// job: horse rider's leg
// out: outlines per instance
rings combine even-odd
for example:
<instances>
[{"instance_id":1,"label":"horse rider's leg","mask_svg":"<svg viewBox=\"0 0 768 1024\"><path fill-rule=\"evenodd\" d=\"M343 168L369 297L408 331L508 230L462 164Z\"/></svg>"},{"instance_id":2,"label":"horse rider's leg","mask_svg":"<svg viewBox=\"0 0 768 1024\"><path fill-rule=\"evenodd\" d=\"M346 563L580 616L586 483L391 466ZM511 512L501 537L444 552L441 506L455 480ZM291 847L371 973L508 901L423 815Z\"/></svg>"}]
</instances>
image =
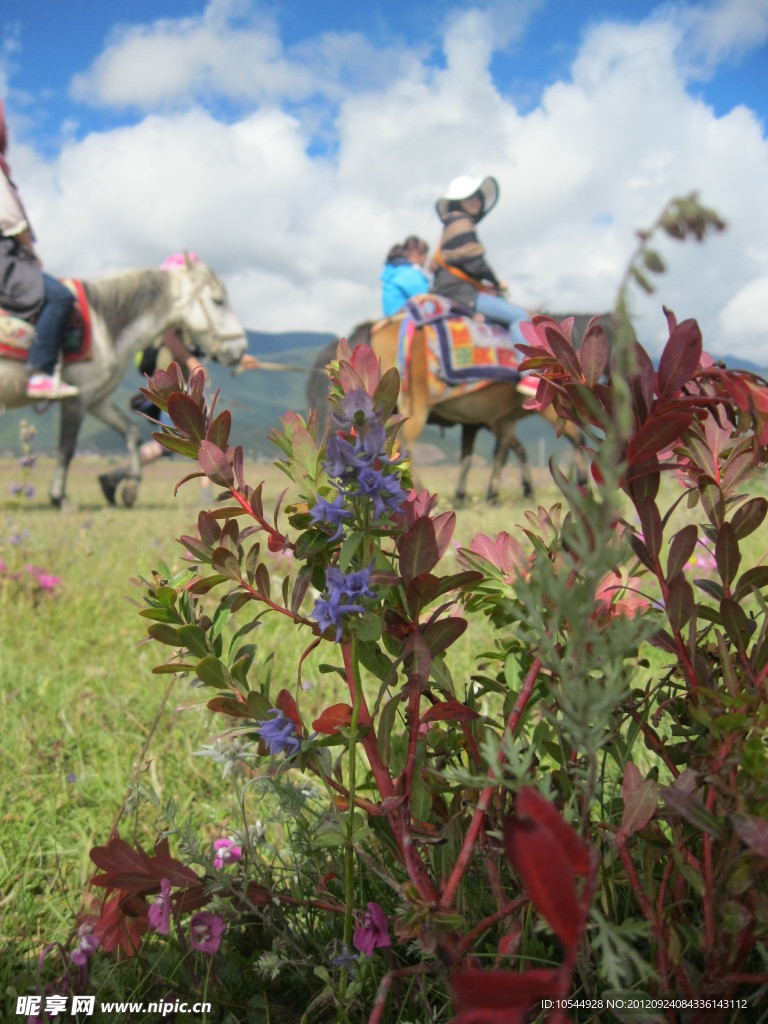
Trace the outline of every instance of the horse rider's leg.
<instances>
[{"instance_id":1,"label":"horse rider's leg","mask_svg":"<svg viewBox=\"0 0 768 1024\"><path fill-rule=\"evenodd\" d=\"M568 422L565 429L565 435L574 447L574 456L576 467L576 477L578 485L584 487L587 485L589 477L588 470L588 464L583 450L587 440L586 436L583 433L575 424Z\"/></svg>"},{"instance_id":2,"label":"horse rider's leg","mask_svg":"<svg viewBox=\"0 0 768 1024\"><path fill-rule=\"evenodd\" d=\"M120 468L99 477L99 482L105 497L110 504L115 504L115 493L119 482L127 479L130 483L123 491L123 503L130 506L134 503L142 473L142 461L140 453L141 434L138 427L129 416L106 397L88 409L98 420L118 432L124 438L128 452L128 466Z\"/></svg>"},{"instance_id":3,"label":"horse rider's leg","mask_svg":"<svg viewBox=\"0 0 768 1024\"><path fill-rule=\"evenodd\" d=\"M460 470L455 493L455 501L457 505L463 504L467 496L466 485L476 439L480 426L476 424L462 424L461 431L461 453Z\"/></svg>"},{"instance_id":4,"label":"horse rider's leg","mask_svg":"<svg viewBox=\"0 0 768 1024\"><path fill-rule=\"evenodd\" d=\"M82 401L78 396L61 401L60 409L59 440L56 465L50 491L50 501L56 506L61 508L65 502L66 494L66 483L69 466L74 455L79 432L85 413L85 408Z\"/></svg>"}]
</instances>

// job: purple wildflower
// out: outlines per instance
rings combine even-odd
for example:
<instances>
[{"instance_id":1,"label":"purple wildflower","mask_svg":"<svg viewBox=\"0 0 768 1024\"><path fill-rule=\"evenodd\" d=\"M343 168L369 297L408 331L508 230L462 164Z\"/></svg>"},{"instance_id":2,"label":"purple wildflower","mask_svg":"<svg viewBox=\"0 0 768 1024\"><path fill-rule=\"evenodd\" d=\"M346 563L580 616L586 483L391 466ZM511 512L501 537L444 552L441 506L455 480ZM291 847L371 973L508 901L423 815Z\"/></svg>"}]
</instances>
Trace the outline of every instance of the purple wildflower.
<instances>
[{"instance_id":1,"label":"purple wildflower","mask_svg":"<svg viewBox=\"0 0 768 1024\"><path fill-rule=\"evenodd\" d=\"M362 389L354 389L345 394L338 409L333 414L333 421L340 430L349 430L353 427L358 427L374 419L375 413L372 396Z\"/></svg>"},{"instance_id":2,"label":"purple wildflower","mask_svg":"<svg viewBox=\"0 0 768 1024\"><path fill-rule=\"evenodd\" d=\"M295 723L286 717L282 709L272 708L268 713L275 717L271 720L267 720L257 723L257 731L268 747L270 754L274 756L283 753L288 757L294 756L300 749L301 743L296 734Z\"/></svg>"},{"instance_id":3,"label":"purple wildflower","mask_svg":"<svg viewBox=\"0 0 768 1024\"><path fill-rule=\"evenodd\" d=\"M199 951L213 956L219 949L221 938L226 926L224 921L219 915L204 911L193 915L190 920L190 943L193 948Z\"/></svg>"},{"instance_id":4,"label":"purple wildflower","mask_svg":"<svg viewBox=\"0 0 768 1024\"><path fill-rule=\"evenodd\" d=\"M233 840L226 838L221 838L214 841L214 866L218 869L224 868L227 864L239 862L242 857L242 850L241 846L235 844Z\"/></svg>"},{"instance_id":5,"label":"purple wildflower","mask_svg":"<svg viewBox=\"0 0 768 1024\"><path fill-rule=\"evenodd\" d=\"M344 508L344 495L339 491L331 503L323 497L319 497L317 502L310 511L311 520L315 523L326 523L336 528L334 534L329 538L336 541L342 534L342 520L352 519L352 510Z\"/></svg>"},{"instance_id":6,"label":"purple wildflower","mask_svg":"<svg viewBox=\"0 0 768 1024\"><path fill-rule=\"evenodd\" d=\"M358 489L354 492L354 496L369 496L373 503L374 514L378 519L387 511L396 511L401 507L407 496L397 476L393 475L385 476L381 470L370 467L366 467L357 474Z\"/></svg>"},{"instance_id":7,"label":"purple wildflower","mask_svg":"<svg viewBox=\"0 0 768 1024\"><path fill-rule=\"evenodd\" d=\"M337 568L331 565L326 572L327 596L316 601L311 614L323 632L334 625L337 629L336 642L340 641L343 630L343 616L352 613L364 613L365 609L359 602L363 597L374 598L375 594L370 588L370 578L371 566L350 574L344 574Z\"/></svg>"},{"instance_id":8,"label":"purple wildflower","mask_svg":"<svg viewBox=\"0 0 768 1024\"><path fill-rule=\"evenodd\" d=\"M341 954L330 961L332 967L339 969L346 969L349 973L350 977L354 977L354 963L358 960L359 954L352 954L347 945L343 944L342 950Z\"/></svg>"},{"instance_id":9,"label":"purple wildflower","mask_svg":"<svg viewBox=\"0 0 768 1024\"><path fill-rule=\"evenodd\" d=\"M388 922L383 908L377 902L368 902L367 911L363 916L362 924L356 929L353 939L353 943L356 949L367 956L371 956L375 948L391 946L391 940L388 931Z\"/></svg>"},{"instance_id":10,"label":"purple wildflower","mask_svg":"<svg viewBox=\"0 0 768 1024\"><path fill-rule=\"evenodd\" d=\"M22 492L23 488L22 484L18 482L13 482L10 486L10 493L14 496L18 495Z\"/></svg>"},{"instance_id":11,"label":"purple wildflower","mask_svg":"<svg viewBox=\"0 0 768 1024\"><path fill-rule=\"evenodd\" d=\"M78 945L71 954L71 961L78 966L84 966L89 958L93 955L100 943L98 938L93 934L94 930L94 924L86 922L81 925L78 930Z\"/></svg>"},{"instance_id":12,"label":"purple wildflower","mask_svg":"<svg viewBox=\"0 0 768 1024\"><path fill-rule=\"evenodd\" d=\"M171 885L170 880L164 878L161 882L161 893L155 899L148 911L148 917L149 925L160 934L165 935L169 934L170 928L171 894Z\"/></svg>"},{"instance_id":13,"label":"purple wildflower","mask_svg":"<svg viewBox=\"0 0 768 1024\"><path fill-rule=\"evenodd\" d=\"M30 484L27 484L24 489L25 496L29 499L33 498L35 493L34 485Z\"/></svg>"}]
</instances>

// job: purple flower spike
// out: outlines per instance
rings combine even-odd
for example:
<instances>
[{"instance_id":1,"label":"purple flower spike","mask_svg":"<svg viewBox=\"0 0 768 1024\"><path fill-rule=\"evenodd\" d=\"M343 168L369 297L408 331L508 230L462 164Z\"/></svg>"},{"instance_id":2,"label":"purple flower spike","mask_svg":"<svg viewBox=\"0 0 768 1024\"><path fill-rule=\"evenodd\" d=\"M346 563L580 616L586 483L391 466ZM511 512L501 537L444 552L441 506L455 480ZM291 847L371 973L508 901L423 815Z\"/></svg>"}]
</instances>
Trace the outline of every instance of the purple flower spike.
<instances>
[{"instance_id":1,"label":"purple flower spike","mask_svg":"<svg viewBox=\"0 0 768 1024\"><path fill-rule=\"evenodd\" d=\"M353 937L353 943L356 949L367 956L371 956L375 948L391 947L391 941L388 931L388 922L383 908L377 902L369 902L367 906L368 910L363 916L362 924L356 930Z\"/></svg>"},{"instance_id":2,"label":"purple flower spike","mask_svg":"<svg viewBox=\"0 0 768 1024\"><path fill-rule=\"evenodd\" d=\"M214 841L214 865L217 869L221 869L231 863L238 863L242 858L242 850L241 846L235 844L233 840L226 838L221 838Z\"/></svg>"},{"instance_id":3,"label":"purple flower spike","mask_svg":"<svg viewBox=\"0 0 768 1024\"><path fill-rule=\"evenodd\" d=\"M159 934L168 935L170 930L171 890L171 884L169 880L164 878L161 882L161 893L155 899L148 911L148 919L150 927L157 931Z\"/></svg>"},{"instance_id":4,"label":"purple flower spike","mask_svg":"<svg viewBox=\"0 0 768 1024\"><path fill-rule=\"evenodd\" d=\"M83 923L78 930L78 945L71 954L71 961L78 966L83 966L96 950L100 944L98 939L93 933L94 929L94 925L90 923Z\"/></svg>"},{"instance_id":5,"label":"purple flower spike","mask_svg":"<svg viewBox=\"0 0 768 1024\"><path fill-rule=\"evenodd\" d=\"M199 951L213 956L219 949L221 938L226 926L224 920L218 915L205 911L194 914L190 920L190 943L193 948Z\"/></svg>"},{"instance_id":6,"label":"purple flower spike","mask_svg":"<svg viewBox=\"0 0 768 1024\"><path fill-rule=\"evenodd\" d=\"M301 744L296 734L295 724L287 718L281 709L273 708L268 713L273 716L273 720L266 720L258 723L257 731L268 747L270 754L274 756L283 753L289 758L299 752Z\"/></svg>"}]
</instances>

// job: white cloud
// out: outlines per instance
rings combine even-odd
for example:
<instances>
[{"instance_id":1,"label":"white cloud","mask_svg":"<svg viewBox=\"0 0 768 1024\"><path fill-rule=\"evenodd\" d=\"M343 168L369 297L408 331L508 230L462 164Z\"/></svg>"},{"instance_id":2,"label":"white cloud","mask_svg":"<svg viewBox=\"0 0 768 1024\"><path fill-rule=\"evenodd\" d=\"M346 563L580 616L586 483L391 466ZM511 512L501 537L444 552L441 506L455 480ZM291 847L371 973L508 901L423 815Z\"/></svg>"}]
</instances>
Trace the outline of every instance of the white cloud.
<instances>
[{"instance_id":1,"label":"white cloud","mask_svg":"<svg viewBox=\"0 0 768 1024\"><path fill-rule=\"evenodd\" d=\"M491 261L517 301L532 308L607 309L639 229L650 224L668 198L695 190L730 223L728 232L700 246L661 240L669 272L659 279L659 294L634 302L643 341L656 345L665 333L661 303L700 320L710 349L768 361L759 297L768 275L768 206L764 184L768 175L768 147L763 126L744 105L721 117L687 91L687 76L743 51L751 36L757 42L766 20L751 21L746 5L733 1L707 7L712 23L697 15L698 7L668 6L639 24L595 24L584 39L569 76L548 87L536 108L522 114L498 89L491 74L492 60L514 60L514 52L498 53L518 32L473 9L447 18L442 61L404 44L398 52L345 33L324 34L292 48L284 46L275 26L250 22L250 5L211 4L204 16L122 30L72 89L102 104L153 110L134 125L66 141L57 160L47 164L22 147L13 162L39 233L41 250L53 270L90 276L129 265L156 264L171 250L192 248L224 275L243 322L259 330L310 328L347 332L356 321L378 313L378 276L384 254L395 239L417 232L435 244L440 232L433 203L455 174L496 174L502 187L500 204L480 227ZM203 108L210 93L236 100L245 112L224 121ZM696 38L695 63L680 63L682 44ZM333 144L318 154L318 124Z\"/></svg>"}]
</instances>

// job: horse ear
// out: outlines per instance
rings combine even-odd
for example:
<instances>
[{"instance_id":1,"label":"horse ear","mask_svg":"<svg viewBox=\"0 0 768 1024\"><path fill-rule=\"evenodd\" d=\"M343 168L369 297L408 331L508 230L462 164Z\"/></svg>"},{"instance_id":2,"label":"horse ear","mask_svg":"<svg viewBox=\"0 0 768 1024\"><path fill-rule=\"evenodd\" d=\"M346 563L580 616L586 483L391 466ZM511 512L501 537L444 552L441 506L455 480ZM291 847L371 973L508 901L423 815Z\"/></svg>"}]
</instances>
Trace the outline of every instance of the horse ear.
<instances>
[{"instance_id":1,"label":"horse ear","mask_svg":"<svg viewBox=\"0 0 768 1024\"><path fill-rule=\"evenodd\" d=\"M193 262L190 258L188 251L184 250L184 257L185 265L186 269L191 269Z\"/></svg>"}]
</instances>

